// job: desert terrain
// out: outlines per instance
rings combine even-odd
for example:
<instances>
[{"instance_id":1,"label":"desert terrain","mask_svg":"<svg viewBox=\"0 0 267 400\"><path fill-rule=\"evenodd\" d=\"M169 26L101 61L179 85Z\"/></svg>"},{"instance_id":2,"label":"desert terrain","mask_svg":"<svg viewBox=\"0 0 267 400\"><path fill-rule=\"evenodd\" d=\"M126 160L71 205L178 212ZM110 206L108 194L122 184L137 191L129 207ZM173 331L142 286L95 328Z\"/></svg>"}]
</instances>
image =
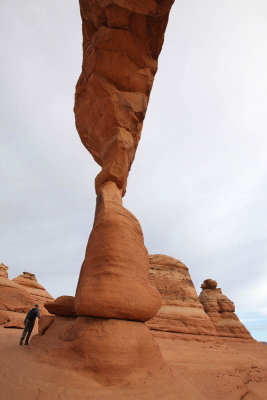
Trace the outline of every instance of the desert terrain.
<instances>
[{"instance_id":1,"label":"desert terrain","mask_svg":"<svg viewBox=\"0 0 267 400\"><path fill-rule=\"evenodd\" d=\"M267 346L254 341L249 343L240 339L196 337L192 335L155 332L155 338L166 361L171 371L170 375L166 374L148 377L134 385L120 386L106 386L97 381L88 373L81 373L71 369L63 369L59 367L39 362L35 355L31 345L25 346L19 346L21 330L0 328L0 352L1 356L0 369L1 400L22 400L30 398L37 400L123 400L130 399L203 400L211 399L218 400L265 400L267 391Z\"/></svg>"}]
</instances>

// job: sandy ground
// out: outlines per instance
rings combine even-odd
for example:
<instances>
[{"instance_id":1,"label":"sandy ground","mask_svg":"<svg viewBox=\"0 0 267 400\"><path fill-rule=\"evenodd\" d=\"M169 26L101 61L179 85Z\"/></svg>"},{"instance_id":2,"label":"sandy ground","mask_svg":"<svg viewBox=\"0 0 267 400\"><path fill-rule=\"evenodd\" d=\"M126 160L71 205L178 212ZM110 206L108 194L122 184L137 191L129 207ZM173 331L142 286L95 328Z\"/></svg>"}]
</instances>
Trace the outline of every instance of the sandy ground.
<instances>
[{"instance_id":1,"label":"sandy ground","mask_svg":"<svg viewBox=\"0 0 267 400\"><path fill-rule=\"evenodd\" d=\"M7 400L73 400L146 400L150 399L183 400L267 400L267 346L254 342L248 342L235 339L222 339L172 334L156 333L156 339L165 358L172 371L169 377L161 375L150 377L134 386L120 387L105 387L86 373L82 374L72 370L63 370L55 366L41 363L36 360L31 346L20 346L19 341L22 331L17 329L8 329L0 328L0 400Z\"/></svg>"}]
</instances>

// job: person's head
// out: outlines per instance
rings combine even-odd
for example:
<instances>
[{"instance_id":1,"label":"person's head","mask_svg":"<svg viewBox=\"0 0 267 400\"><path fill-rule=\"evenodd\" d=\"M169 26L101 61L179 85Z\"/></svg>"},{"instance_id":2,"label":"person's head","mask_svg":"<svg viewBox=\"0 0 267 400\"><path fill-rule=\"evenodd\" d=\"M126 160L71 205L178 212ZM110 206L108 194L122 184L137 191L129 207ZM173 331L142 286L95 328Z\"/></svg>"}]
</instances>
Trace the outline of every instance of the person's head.
<instances>
[{"instance_id":1,"label":"person's head","mask_svg":"<svg viewBox=\"0 0 267 400\"><path fill-rule=\"evenodd\" d=\"M38 308L38 304L34 304L36 305L33 307Z\"/></svg>"}]
</instances>

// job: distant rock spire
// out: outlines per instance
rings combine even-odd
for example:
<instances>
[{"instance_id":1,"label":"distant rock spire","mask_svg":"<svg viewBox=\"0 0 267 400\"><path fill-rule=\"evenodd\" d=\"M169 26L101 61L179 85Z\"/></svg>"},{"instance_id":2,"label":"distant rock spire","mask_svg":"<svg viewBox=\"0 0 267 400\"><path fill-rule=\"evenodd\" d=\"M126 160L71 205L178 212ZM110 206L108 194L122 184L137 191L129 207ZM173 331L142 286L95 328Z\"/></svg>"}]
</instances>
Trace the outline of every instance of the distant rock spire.
<instances>
[{"instance_id":1,"label":"distant rock spire","mask_svg":"<svg viewBox=\"0 0 267 400\"><path fill-rule=\"evenodd\" d=\"M203 304L205 312L208 314L215 327L217 331L219 336L232 337L242 338L247 339L252 339L252 338L249 332L241 322L235 313L235 306L233 302L226 296L222 294L222 290L219 288L217 288L217 281L210 279L206 279L201 286L202 290L199 296L200 302Z\"/></svg>"}]
</instances>

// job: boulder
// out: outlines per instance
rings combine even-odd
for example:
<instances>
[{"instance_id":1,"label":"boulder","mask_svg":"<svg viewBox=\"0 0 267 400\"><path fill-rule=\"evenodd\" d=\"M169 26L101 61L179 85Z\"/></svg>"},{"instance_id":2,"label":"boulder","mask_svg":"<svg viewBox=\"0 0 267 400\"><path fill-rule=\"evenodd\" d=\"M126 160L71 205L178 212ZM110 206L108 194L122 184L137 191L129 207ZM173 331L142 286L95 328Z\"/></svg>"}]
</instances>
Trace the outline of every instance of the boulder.
<instances>
[{"instance_id":1,"label":"boulder","mask_svg":"<svg viewBox=\"0 0 267 400\"><path fill-rule=\"evenodd\" d=\"M27 272L23 272L23 274L22 274L12 280L17 283L27 290L27 291L36 298L35 302L44 304L43 303L46 301L53 300L53 298L46 290L43 286L38 283L36 278L34 274L32 273Z\"/></svg>"},{"instance_id":2,"label":"boulder","mask_svg":"<svg viewBox=\"0 0 267 400\"><path fill-rule=\"evenodd\" d=\"M235 313L235 306L233 302L226 296L222 294L222 290L219 288L217 288L217 282L211 279L206 279L201 286L202 290L199 296L200 301L203 305L205 311L214 325L219 336L228 337L233 337L247 339L252 339L252 338L249 332L241 322Z\"/></svg>"},{"instance_id":3,"label":"boulder","mask_svg":"<svg viewBox=\"0 0 267 400\"><path fill-rule=\"evenodd\" d=\"M156 254L149 256L150 268L150 280L160 293L162 297L162 305L157 314L150 320L147 323L150 328L155 330L188 334L217 335L216 330L205 312L200 302L188 270L185 264L178 260L169 256Z\"/></svg>"},{"instance_id":4,"label":"boulder","mask_svg":"<svg viewBox=\"0 0 267 400\"><path fill-rule=\"evenodd\" d=\"M44 305L47 310L51 314L62 316L68 316L73 317L77 316L75 311L74 308L74 302L75 298L72 296L59 296L55 301L51 302L46 302Z\"/></svg>"}]
</instances>

